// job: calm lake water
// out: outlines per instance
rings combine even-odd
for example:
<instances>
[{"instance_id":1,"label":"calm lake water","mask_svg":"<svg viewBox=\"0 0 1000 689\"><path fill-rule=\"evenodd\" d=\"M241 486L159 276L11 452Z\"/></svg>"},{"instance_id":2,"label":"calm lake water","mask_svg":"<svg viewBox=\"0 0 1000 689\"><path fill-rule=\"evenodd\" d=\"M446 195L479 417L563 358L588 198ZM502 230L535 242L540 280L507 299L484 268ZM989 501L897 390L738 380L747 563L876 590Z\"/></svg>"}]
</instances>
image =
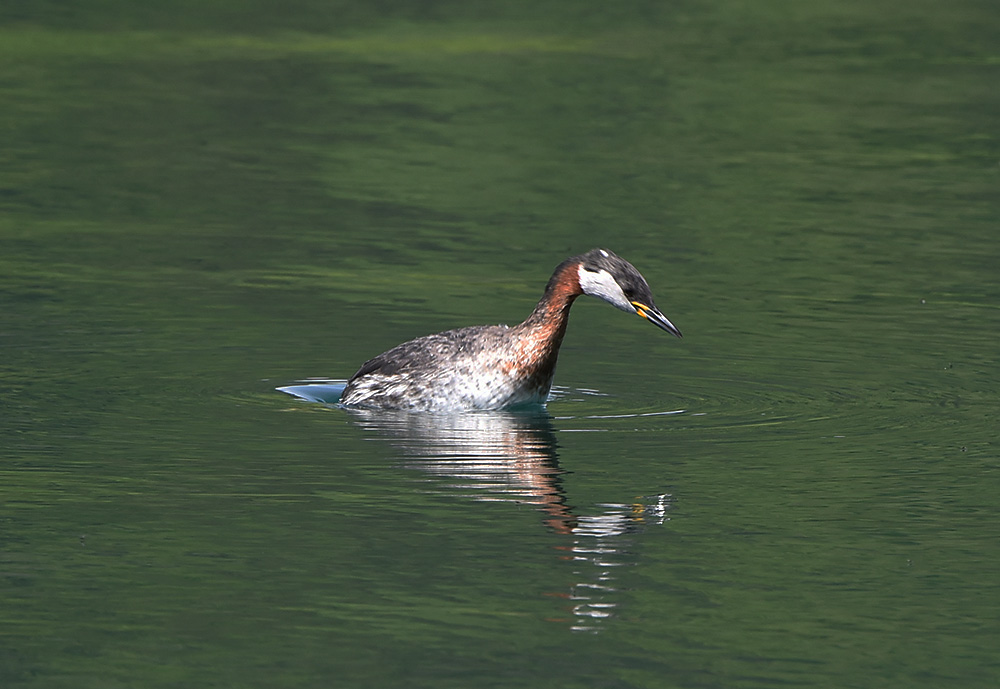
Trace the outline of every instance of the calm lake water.
<instances>
[{"instance_id":1,"label":"calm lake water","mask_svg":"<svg viewBox=\"0 0 1000 689\"><path fill-rule=\"evenodd\" d=\"M222 687L996 687L1000 681L1000 88L1000 26L995 2L852 1L459 3L213 3L33 3L0 8L0 687ZM597 246L612 248L640 268L683 341L586 297L576 303L548 411L447 416L367 414L295 399L275 389L316 378L342 382L368 357L418 335L459 326L523 320L560 260Z\"/></svg>"}]
</instances>

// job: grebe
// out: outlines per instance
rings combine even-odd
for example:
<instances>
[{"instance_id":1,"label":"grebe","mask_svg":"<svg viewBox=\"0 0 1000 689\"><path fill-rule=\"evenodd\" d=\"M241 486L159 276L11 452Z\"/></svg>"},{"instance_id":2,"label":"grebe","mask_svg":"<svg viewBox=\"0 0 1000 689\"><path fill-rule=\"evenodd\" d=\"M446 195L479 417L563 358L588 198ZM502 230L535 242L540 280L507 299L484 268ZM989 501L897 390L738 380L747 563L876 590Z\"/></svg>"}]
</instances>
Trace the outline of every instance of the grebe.
<instances>
[{"instance_id":1,"label":"grebe","mask_svg":"<svg viewBox=\"0 0 1000 689\"><path fill-rule=\"evenodd\" d=\"M551 387L559 351L567 326L570 309L575 299L582 294L595 296L626 312L636 314L679 338L682 334L655 306L649 287L640 273L628 262L608 250L598 249L565 260L556 268L539 303L524 322L511 328L505 325L472 326L421 337L399 345L364 363L349 381L339 401L346 406L374 409L449 412L502 409L533 404L544 404Z\"/></svg>"}]
</instances>

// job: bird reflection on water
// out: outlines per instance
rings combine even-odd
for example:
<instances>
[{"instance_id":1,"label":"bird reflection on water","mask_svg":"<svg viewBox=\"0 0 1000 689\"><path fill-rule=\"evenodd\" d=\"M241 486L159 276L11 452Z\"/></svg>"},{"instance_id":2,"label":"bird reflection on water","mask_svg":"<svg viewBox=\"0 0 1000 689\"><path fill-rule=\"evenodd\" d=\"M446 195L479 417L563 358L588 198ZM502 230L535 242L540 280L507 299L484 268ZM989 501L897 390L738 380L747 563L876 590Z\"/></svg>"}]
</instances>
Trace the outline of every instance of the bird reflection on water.
<instances>
[{"instance_id":1,"label":"bird reflection on water","mask_svg":"<svg viewBox=\"0 0 1000 689\"><path fill-rule=\"evenodd\" d=\"M427 474L432 482L472 500L535 505L543 515L544 524L567 540L557 546L558 557L572 563L574 580L565 588L549 595L569 601L572 615L550 618L567 623L573 631L596 632L602 619L612 617L619 606L616 569L635 564L634 537L644 529L667 521L670 495L660 494L639 498L629 504L611 502L597 505L592 513L580 513L568 503L561 479L564 472L559 465L555 430L549 413L542 408L529 410L464 413L447 415L353 409L345 410L359 427L377 433L399 452L405 467ZM319 402L305 385L282 391Z\"/></svg>"},{"instance_id":2,"label":"bird reflection on water","mask_svg":"<svg viewBox=\"0 0 1000 689\"><path fill-rule=\"evenodd\" d=\"M429 474L468 498L480 501L506 501L538 506L548 527L571 540L557 547L561 557L575 562L574 581L567 592L552 594L571 601L573 618L565 619L574 631L598 631L597 622L613 615L618 605L615 569L635 564L631 536L651 525L661 525L667 518L669 495L659 494L629 504L607 503L598 505L598 513L579 514L568 504L561 480L555 431L547 411L489 412L436 415L351 409L347 411L360 427L379 433L403 454L405 466Z\"/></svg>"}]
</instances>

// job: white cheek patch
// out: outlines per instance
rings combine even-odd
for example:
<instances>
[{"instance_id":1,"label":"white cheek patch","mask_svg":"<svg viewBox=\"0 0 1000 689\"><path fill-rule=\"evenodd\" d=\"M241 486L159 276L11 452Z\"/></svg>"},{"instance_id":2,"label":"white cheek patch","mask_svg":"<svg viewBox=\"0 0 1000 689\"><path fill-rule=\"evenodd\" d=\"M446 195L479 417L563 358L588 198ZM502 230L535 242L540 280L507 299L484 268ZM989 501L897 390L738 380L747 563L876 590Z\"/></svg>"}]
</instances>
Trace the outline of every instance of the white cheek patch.
<instances>
[{"instance_id":1,"label":"white cheek patch","mask_svg":"<svg viewBox=\"0 0 1000 689\"><path fill-rule=\"evenodd\" d=\"M586 294L597 297L626 312L635 313L636 309L632 306L619 285L607 271L603 270L592 272L584 269L582 265L578 268L578 276L581 289Z\"/></svg>"}]
</instances>

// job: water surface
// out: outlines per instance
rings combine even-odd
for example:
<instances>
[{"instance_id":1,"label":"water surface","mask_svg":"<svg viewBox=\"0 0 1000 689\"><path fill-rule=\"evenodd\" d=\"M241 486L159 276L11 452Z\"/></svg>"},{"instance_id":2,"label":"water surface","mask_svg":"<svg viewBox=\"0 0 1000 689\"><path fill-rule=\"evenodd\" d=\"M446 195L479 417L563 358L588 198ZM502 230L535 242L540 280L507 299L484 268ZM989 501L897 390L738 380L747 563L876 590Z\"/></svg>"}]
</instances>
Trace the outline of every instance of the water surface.
<instances>
[{"instance_id":1,"label":"water surface","mask_svg":"<svg viewBox=\"0 0 1000 689\"><path fill-rule=\"evenodd\" d=\"M70 8L46 3L0 11L0 578L0 685L21 688L138 686L995 687L1000 673L997 498L1000 162L997 27L991 3L763 2L515 5L314 3L237 5L221 1L193 5L116 3ZM576 302L548 410L446 417L359 413L292 398L275 390L308 378L347 379L364 360L406 339L447 328L524 319L559 261L598 245L614 249L644 272L663 311L686 335L680 342L591 298Z\"/></svg>"}]
</instances>

